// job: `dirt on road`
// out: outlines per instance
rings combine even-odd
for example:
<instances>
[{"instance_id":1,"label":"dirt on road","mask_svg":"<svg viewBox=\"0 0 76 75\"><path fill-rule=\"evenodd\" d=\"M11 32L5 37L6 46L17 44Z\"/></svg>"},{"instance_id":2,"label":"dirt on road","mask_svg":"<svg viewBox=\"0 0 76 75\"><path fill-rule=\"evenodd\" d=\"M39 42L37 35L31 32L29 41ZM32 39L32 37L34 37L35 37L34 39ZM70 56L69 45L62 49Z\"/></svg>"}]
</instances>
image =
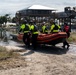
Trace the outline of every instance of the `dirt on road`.
<instances>
[{"instance_id":1,"label":"dirt on road","mask_svg":"<svg viewBox=\"0 0 76 75\"><path fill-rule=\"evenodd\" d=\"M9 49L10 49L12 48L18 50L16 49L25 50L21 52L18 52L21 56L23 59L26 59L20 63L23 64L21 67L21 65L14 68L10 67L9 69L7 68L6 70L2 69L0 71L0 75L76 75L76 56L75 52L71 52L74 51L76 50L76 49L75 45L71 45L69 50L65 49L63 49L62 50L61 45L57 45L56 47L50 46L44 46L40 47L36 50L32 50L31 48L27 49L23 46L17 46L19 47L11 46L5 46ZM24 63L25 61L26 63ZM26 67L25 65L26 64Z\"/></svg>"}]
</instances>

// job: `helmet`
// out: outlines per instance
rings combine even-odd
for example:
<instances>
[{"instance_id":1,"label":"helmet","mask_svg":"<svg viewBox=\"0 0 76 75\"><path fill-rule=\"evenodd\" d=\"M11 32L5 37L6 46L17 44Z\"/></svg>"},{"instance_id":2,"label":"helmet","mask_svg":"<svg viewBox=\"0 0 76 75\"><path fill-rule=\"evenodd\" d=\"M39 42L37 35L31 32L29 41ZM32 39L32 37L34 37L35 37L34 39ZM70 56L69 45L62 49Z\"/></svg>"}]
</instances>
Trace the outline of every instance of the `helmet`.
<instances>
[{"instance_id":1,"label":"helmet","mask_svg":"<svg viewBox=\"0 0 76 75\"><path fill-rule=\"evenodd\" d=\"M42 22L42 25L46 24L44 23L46 22Z\"/></svg>"},{"instance_id":2,"label":"helmet","mask_svg":"<svg viewBox=\"0 0 76 75\"><path fill-rule=\"evenodd\" d=\"M68 25L65 21L64 25Z\"/></svg>"},{"instance_id":3,"label":"helmet","mask_svg":"<svg viewBox=\"0 0 76 75\"><path fill-rule=\"evenodd\" d=\"M54 22L53 20L53 24L57 24Z\"/></svg>"},{"instance_id":4,"label":"helmet","mask_svg":"<svg viewBox=\"0 0 76 75\"><path fill-rule=\"evenodd\" d=\"M45 22L42 23L45 24Z\"/></svg>"},{"instance_id":5,"label":"helmet","mask_svg":"<svg viewBox=\"0 0 76 75\"><path fill-rule=\"evenodd\" d=\"M24 20L23 23L26 24L27 22L27 20Z\"/></svg>"},{"instance_id":6,"label":"helmet","mask_svg":"<svg viewBox=\"0 0 76 75\"><path fill-rule=\"evenodd\" d=\"M33 21L32 20L28 23L33 24Z\"/></svg>"}]
</instances>

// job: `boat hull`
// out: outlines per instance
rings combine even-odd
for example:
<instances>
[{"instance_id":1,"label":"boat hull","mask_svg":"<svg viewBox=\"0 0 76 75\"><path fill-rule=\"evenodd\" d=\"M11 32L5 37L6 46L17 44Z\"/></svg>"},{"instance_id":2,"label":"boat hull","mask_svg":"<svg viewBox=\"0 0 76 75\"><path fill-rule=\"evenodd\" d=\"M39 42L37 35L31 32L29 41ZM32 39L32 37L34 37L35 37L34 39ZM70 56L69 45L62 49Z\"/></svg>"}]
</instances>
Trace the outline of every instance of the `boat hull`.
<instances>
[{"instance_id":1,"label":"boat hull","mask_svg":"<svg viewBox=\"0 0 76 75\"><path fill-rule=\"evenodd\" d=\"M42 34L38 35L38 36L37 40L38 44L47 44L54 45L62 42L67 38L67 34L64 32L58 32L60 33L48 34ZM23 35L24 34L19 34L17 37L18 40L21 41L22 41Z\"/></svg>"}]
</instances>

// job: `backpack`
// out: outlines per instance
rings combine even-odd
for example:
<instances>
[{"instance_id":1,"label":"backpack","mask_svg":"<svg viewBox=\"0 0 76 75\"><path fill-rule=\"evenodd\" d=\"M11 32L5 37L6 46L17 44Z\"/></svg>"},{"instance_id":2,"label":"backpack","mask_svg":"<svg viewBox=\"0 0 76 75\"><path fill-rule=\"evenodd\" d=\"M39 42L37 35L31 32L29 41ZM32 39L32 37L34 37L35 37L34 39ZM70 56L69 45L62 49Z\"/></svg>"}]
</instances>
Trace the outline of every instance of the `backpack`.
<instances>
[{"instance_id":1,"label":"backpack","mask_svg":"<svg viewBox=\"0 0 76 75\"><path fill-rule=\"evenodd\" d=\"M65 32L69 32L70 31L70 27L68 26L64 26L64 30Z\"/></svg>"}]
</instances>

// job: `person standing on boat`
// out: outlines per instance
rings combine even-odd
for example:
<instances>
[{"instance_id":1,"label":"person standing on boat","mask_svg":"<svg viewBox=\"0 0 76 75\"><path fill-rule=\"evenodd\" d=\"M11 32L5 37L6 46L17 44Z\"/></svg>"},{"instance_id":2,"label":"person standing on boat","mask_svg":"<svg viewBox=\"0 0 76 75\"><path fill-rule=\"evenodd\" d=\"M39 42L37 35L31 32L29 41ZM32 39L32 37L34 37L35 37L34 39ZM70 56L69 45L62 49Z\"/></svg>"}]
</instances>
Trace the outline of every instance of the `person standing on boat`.
<instances>
[{"instance_id":1,"label":"person standing on boat","mask_svg":"<svg viewBox=\"0 0 76 75\"><path fill-rule=\"evenodd\" d=\"M47 28L45 24L45 22L42 23L42 28L41 32L45 34L48 34L48 32Z\"/></svg>"},{"instance_id":2,"label":"person standing on boat","mask_svg":"<svg viewBox=\"0 0 76 75\"><path fill-rule=\"evenodd\" d=\"M38 32L38 28L35 22L32 22L31 28L32 38L32 43L33 49L36 49L37 47L37 42Z\"/></svg>"},{"instance_id":3,"label":"person standing on boat","mask_svg":"<svg viewBox=\"0 0 76 75\"><path fill-rule=\"evenodd\" d=\"M71 37L70 36L70 26L66 23L64 23L63 31L67 33L67 38ZM63 41L63 46L62 46L64 49L67 44L67 49L69 49L69 45L70 46L68 42L67 43L67 39L65 39L64 43Z\"/></svg>"},{"instance_id":4,"label":"person standing on boat","mask_svg":"<svg viewBox=\"0 0 76 75\"><path fill-rule=\"evenodd\" d=\"M27 20L24 20L22 24L21 25L19 32L19 34L22 30L23 34L23 41L27 48L28 47L30 46L30 38L29 31L30 33L30 28L27 24Z\"/></svg>"},{"instance_id":5,"label":"person standing on boat","mask_svg":"<svg viewBox=\"0 0 76 75\"><path fill-rule=\"evenodd\" d=\"M61 29L60 25L59 25L54 22L53 22L50 29L51 33L58 33Z\"/></svg>"}]
</instances>

